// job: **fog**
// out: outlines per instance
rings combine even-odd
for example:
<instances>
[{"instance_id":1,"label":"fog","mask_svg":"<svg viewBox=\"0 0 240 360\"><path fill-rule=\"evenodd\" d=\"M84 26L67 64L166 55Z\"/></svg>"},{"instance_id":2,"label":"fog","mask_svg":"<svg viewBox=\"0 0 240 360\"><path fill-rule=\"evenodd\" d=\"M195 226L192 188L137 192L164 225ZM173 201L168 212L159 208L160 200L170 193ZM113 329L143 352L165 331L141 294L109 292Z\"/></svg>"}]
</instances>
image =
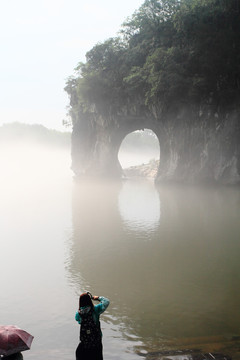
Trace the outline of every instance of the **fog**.
<instances>
[{"instance_id":1,"label":"fog","mask_svg":"<svg viewBox=\"0 0 240 360\"><path fill-rule=\"evenodd\" d=\"M128 134L123 140L119 150L118 157L120 163L123 169L132 166L136 165L147 164L151 159L159 160L160 156L160 145L157 137L153 131L149 129L145 129L144 131L138 131Z\"/></svg>"},{"instance_id":2,"label":"fog","mask_svg":"<svg viewBox=\"0 0 240 360\"><path fill-rule=\"evenodd\" d=\"M14 182L17 180L19 185L20 182L26 186L31 186L32 183L37 181L41 183L49 181L54 182L59 175L64 176L74 176L71 167L71 154L70 133L62 133L52 130L46 128L41 125L30 125L19 123L5 124L0 129L0 159L2 178L2 182L9 178ZM159 160L160 156L160 145L155 133L148 129L144 131L138 131L128 134L122 142L118 154L118 158L123 169L136 165L147 164L151 159Z\"/></svg>"},{"instance_id":3,"label":"fog","mask_svg":"<svg viewBox=\"0 0 240 360\"><path fill-rule=\"evenodd\" d=\"M70 176L70 170L71 162L69 149L58 147L53 147L39 144L35 144L31 142L23 144L22 142L14 142L6 142L0 146L1 182L5 181L20 185L24 185L31 188L31 184L37 182L42 184L47 183L54 183L59 176Z\"/></svg>"},{"instance_id":4,"label":"fog","mask_svg":"<svg viewBox=\"0 0 240 360\"><path fill-rule=\"evenodd\" d=\"M239 219L240 193L238 189L196 189L192 187L155 186L153 181L132 179L120 182L76 181L71 168L70 147L48 145L33 141L19 140L0 142L1 185L0 190L0 230L1 274L0 316L3 324L14 323L34 335L31 351L24 352L24 359L39 360L43 358L54 360L61 358L72 360L78 341L79 327L74 318L80 292L86 289L97 295L110 297L111 305L101 318L103 334L105 359L117 359L136 360L138 350L150 351L169 348L170 344L199 344L203 337L210 343L213 337L218 343L218 349L224 349L224 337L238 334L239 324L238 310L240 301L236 288L239 283ZM127 154L125 166L145 161L140 147L135 155ZM152 306L146 308L146 295ZM232 345L226 351L231 354L234 350ZM208 344L208 351L214 351L213 347Z\"/></svg>"},{"instance_id":5,"label":"fog","mask_svg":"<svg viewBox=\"0 0 240 360\"><path fill-rule=\"evenodd\" d=\"M0 145L1 181L9 183L9 178L11 182L20 184L31 187L32 182L45 183L54 183L59 176L64 177L75 176L71 169L71 159L70 148L64 147L56 147L43 145L32 142L25 143L19 142L14 142L10 141ZM145 151L136 145L126 149L120 148L118 157L122 167L125 168L135 165L147 164L151 159L159 159L159 150L151 149L147 149Z\"/></svg>"},{"instance_id":6,"label":"fog","mask_svg":"<svg viewBox=\"0 0 240 360\"><path fill-rule=\"evenodd\" d=\"M150 151L145 153L141 153L140 151L134 151L134 149L127 151L122 150L120 149L118 157L120 163L123 169L127 168L131 166L138 165L147 164L150 160L155 159L159 159L159 152Z\"/></svg>"}]
</instances>

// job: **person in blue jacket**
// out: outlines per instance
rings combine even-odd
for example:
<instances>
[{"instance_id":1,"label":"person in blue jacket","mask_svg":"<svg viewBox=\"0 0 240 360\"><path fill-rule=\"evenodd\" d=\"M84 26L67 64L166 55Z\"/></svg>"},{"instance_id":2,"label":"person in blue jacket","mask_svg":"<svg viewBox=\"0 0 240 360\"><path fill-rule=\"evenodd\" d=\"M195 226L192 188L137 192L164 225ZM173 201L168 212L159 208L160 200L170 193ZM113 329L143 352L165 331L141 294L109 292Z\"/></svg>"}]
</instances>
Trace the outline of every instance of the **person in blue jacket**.
<instances>
[{"instance_id":1,"label":"person in blue jacket","mask_svg":"<svg viewBox=\"0 0 240 360\"><path fill-rule=\"evenodd\" d=\"M76 350L76 360L103 360L102 338L102 334L99 320L100 316L107 308L110 303L108 299L102 296L93 296L88 292L80 295L79 302L79 309L75 315L75 319L80 325L80 342ZM99 301L99 304L95 305L93 304L92 300Z\"/></svg>"}]
</instances>

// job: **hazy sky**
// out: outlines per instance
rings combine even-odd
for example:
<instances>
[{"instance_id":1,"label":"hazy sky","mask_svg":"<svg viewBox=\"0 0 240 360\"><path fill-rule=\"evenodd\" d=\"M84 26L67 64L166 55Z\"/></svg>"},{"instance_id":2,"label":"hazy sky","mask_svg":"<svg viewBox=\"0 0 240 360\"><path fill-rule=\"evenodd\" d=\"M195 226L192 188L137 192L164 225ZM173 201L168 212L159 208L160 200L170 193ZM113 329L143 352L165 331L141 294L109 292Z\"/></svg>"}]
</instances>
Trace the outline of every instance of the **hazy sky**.
<instances>
[{"instance_id":1,"label":"hazy sky","mask_svg":"<svg viewBox=\"0 0 240 360\"><path fill-rule=\"evenodd\" d=\"M1 67L0 78L0 125L11 122L35 123L42 124L47 127L65 131L61 121L66 117L68 98L63 89L67 78L73 74L75 68L79 61L85 61L85 55L97 42L101 42L111 37L116 36L123 21L142 5L145 0L124 0L120 1L104 0L100 1L94 0L90 1L76 0L10 0L1 2L0 22L1 56L0 61Z\"/></svg>"}]
</instances>

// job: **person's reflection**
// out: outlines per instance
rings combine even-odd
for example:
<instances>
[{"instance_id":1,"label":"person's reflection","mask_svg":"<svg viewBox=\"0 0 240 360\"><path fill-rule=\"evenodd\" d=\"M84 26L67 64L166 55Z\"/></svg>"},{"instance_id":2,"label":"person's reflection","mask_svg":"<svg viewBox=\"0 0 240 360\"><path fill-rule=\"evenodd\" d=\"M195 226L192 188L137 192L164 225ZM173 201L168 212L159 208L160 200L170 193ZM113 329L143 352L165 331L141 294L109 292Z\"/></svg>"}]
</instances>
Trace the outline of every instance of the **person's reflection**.
<instances>
[{"instance_id":1,"label":"person's reflection","mask_svg":"<svg viewBox=\"0 0 240 360\"><path fill-rule=\"evenodd\" d=\"M22 353L15 353L17 354L13 354L8 356L4 356L3 359L10 360L23 360L23 356Z\"/></svg>"}]
</instances>

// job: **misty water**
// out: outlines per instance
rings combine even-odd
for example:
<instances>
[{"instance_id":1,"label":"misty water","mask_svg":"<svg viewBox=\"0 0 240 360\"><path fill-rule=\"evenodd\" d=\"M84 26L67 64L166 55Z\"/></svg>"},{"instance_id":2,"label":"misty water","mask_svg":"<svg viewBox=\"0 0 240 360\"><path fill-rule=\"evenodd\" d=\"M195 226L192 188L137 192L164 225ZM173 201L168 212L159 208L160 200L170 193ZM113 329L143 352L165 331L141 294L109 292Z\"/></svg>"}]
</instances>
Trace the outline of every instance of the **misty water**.
<instances>
[{"instance_id":1,"label":"misty water","mask_svg":"<svg viewBox=\"0 0 240 360\"><path fill-rule=\"evenodd\" d=\"M79 294L85 290L108 297L112 303L101 318L105 359L139 359L148 352L206 344L204 350L211 351L224 348L225 341L240 335L240 236L240 192L238 188L204 188L177 186L154 186L153 181L132 179L121 182L76 181L70 169L70 151L29 147L9 148L1 149L0 161L1 167L0 206L0 267L1 271L0 314L1 324L15 324L34 335L31 351L22 352L24 359L38 360L73 359L79 336L79 326L74 319ZM226 351L232 354L237 351L231 341Z\"/></svg>"}]
</instances>

